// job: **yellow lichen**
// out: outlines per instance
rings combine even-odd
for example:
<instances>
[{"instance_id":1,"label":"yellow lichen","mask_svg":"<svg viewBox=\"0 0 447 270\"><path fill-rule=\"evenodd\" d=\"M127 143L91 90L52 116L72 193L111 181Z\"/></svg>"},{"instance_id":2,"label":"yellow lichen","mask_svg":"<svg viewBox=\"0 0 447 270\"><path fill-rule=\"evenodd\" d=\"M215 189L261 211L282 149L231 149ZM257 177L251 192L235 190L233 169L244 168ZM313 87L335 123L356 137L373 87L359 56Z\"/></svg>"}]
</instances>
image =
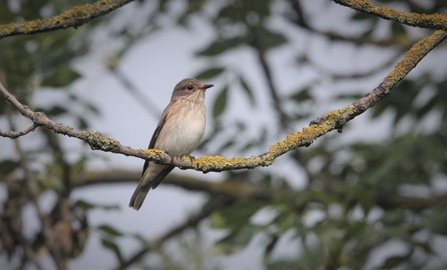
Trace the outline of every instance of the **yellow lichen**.
<instances>
[{"instance_id":1,"label":"yellow lichen","mask_svg":"<svg viewBox=\"0 0 447 270\"><path fill-rule=\"evenodd\" d=\"M155 149L143 149L141 150L143 153L156 157L154 156L166 155L166 154L163 150Z\"/></svg>"},{"instance_id":2,"label":"yellow lichen","mask_svg":"<svg viewBox=\"0 0 447 270\"><path fill-rule=\"evenodd\" d=\"M219 156L207 156L205 157L200 157L195 160L195 163L197 167L205 171L209 170L210 168L221 169L228 165L232 163L230 159Z\"/></svg>"},{"instance_id":3,"label":"yellow lichen","mask_svg":"<svg viewBox=\"0 0 447 270\"><path fill-rule=\"evenodd\" d=\"M28 34L37 32L48 31L62 28L75 27L88 22L90 20L105 14L131 1L99 0L94 3L88 3L75 6L68 10L58 15L48 18L16 23L11 23L3 25L0 25L0 38L15 34Z\"/></svg>"},{"instance_id":4,"label":"yellow lichen","mask_svg":"<svg viewBox=\"0 0 447 270\"><path fill-rule=\"evenodd\" d=\"M421 40L414 45L406 54L403 60L399 62L393 70L385 77L384 82L385 87L390 87L394 85L405 77L419 62L433 47L433 46L437 40L438 36L444 33L444 31L438 30L431 35Z\"/></svg>"}]
</instances>

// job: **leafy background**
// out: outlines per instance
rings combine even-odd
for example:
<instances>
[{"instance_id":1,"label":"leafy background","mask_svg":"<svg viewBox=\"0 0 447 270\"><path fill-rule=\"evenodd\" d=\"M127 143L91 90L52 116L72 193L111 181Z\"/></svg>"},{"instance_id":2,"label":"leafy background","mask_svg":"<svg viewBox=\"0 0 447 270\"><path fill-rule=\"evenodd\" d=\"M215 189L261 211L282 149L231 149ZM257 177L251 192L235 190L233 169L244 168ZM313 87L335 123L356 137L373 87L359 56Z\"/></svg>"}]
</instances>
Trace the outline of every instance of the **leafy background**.
<instances>
[{"instance_id":1,"label":"leafy background","mask_svg":"<svg viewBox=\"0 0 447 270\"><path fill-rule=\"evenodd\" d=\"M309 147L295 150L277 160L272 167L201 175L196 172L175 170L158 189L152 192L139 213L127 208L127 203L140 173L141 160L92 151L82 143L42 129L16 140L0 139L0 165L2 216L0 229L1 263L4 267L123 268L130 266L177 269L215 269L238 268L277 269L398 268L444 268L447 230L446 131L446 47L442 44L422 61L387 97L364 115L349 123L342 134L328 134ZM412 44L432 31L414 28L354 11L327 1L294 0L236 1L199 0L161 1L136 1L82 27L28 36L11 37L0 40L0 80L20 101L52 118L80 129L98 130L132 147L145 147L175 83L185 77L195 77L216 85L207 92L208 124L206 135L195 155L248 156L265 152L268 146L332 109L346 105L375 87ZM30 1L0 1L0 24L53 16L85 1L34 0ZM446 1L383 1L376 3L411 12L447 14ZM30 123L2 100L0 104L0 126L2 130L25 128ZM43 230L42 214L49 223L50 232ZM48 243L48 233L53 235L55 243ZM33 186L37 191L38 198L32 197Z\"/></svg>"}]
</instances>

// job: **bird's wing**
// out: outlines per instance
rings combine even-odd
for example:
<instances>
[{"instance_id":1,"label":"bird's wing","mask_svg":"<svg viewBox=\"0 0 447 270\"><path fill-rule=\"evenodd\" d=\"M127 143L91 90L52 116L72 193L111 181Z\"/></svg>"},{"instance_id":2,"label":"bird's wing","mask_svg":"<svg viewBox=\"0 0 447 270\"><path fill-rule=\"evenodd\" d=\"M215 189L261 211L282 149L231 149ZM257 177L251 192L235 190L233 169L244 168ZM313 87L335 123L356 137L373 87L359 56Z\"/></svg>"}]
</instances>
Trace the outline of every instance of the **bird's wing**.
<instances>
[{"instance_id":1,"label":"bird's wing","mask_svg":"<svg viewBox=\"0 0 447 270\"><path fill-rule=\"evenodd\" d=\"M170 165L166 167L152 180L151 188L154 189L157 187L166 176L168 174L176 167L172 165Z\"/></svg>"},{"instance_id":2,"label":"bird's wing","mask_svg":"<svg viewBox=\"0 0 447 270\"><path fill-rule=\"evenodd\" d=\"M173 103L171 102L165 109L162 114L159 122L153 134L149 144L148 149L154 149L155 145L160 133L166 122L168 118L168 115L169 109L172 105ZM146 160L142 171L142 175L143 175L149 165L149 161L147 160Z\"/></svg>"}]
</instances>

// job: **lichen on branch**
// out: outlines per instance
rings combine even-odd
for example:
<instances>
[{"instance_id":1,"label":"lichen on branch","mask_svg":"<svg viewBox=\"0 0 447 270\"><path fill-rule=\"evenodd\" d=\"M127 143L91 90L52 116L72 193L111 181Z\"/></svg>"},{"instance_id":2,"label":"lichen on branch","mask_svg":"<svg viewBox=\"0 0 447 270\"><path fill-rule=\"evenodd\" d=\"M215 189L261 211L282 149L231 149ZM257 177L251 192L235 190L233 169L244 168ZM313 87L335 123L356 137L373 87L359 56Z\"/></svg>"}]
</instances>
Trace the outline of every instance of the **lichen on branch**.
<instances>
[{"instance_id":1,"label":"lichen on branch","mask_svg":"<svg viewBox=\"0 0 447 270\"><path fill-rule=\"evenodd\" d=\"M389 7L381 7L374 5L367 0L332 0L338 4L349 7L357 11L377 16L387 20L391 20L399 23L411 26L439 30L447 30L447 16L438 13L434 14L423 14L401 11L393 9Z\"/></svg>"},{"instance_id":2,"label":"lichen on branch","mask_svg":"<svg viewBox=\"0 0 447 270\"><path fill-rule=\"evenodd\" d=\"M75 6L58 15L48 18L0 25L0 39L10 36L34 34L38 33L51 31L73 27L75 28L87 23L93 19L104 15L134 0L99 0L90 4L83 4Z\"/></svg>"}]
</instances>

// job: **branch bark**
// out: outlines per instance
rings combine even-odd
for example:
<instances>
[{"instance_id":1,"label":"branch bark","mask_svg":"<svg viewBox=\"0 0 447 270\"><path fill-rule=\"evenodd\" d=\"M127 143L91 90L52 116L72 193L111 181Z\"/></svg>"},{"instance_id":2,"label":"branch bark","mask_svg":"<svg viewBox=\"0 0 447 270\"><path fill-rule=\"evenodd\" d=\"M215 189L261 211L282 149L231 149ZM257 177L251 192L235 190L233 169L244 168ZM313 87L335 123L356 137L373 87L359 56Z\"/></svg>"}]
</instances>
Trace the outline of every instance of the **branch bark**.
<instances>
[{"instance_id":1,"label":"branch bark","mask_svg":"<svg viewBox=\"0 0 447 270\"><path fill-rule=\"evenodd\" d=\"M372 4L367 0L334 0L334 2L341 5L346 6L358 11L369 14L374 15L387 20L391 20L403 24L416 27L433 29L442 30L447 30L447 16L440 14L422 14L406 12L397 10L387 7L380 7Z\"/></svg>"},{"instance_id":2,"label":"branch bark","mask_svg":"<svg viewBox=\"0 0 447 270\"><path fill-rule=\"evenodd\" d=\"M406 48L414 42L413 40L407 39L404 42L401 37L392 36L381 38L375 38L368 35L359 37L355 35L343 34L330 30L326 30L320 29L314 26L308 21L304 10L301 4L300 0L289 0L291 7L295 14L291 13L288 17L289 20L297 25L302 28L326 38L328 38L333 41L345 42L349 42L358 45L362 45L369 44L378 46L382 47L391 46L395 46L397 45L403 48Z\"/></svg>"},{"instance_id":3,"label":"branch bark","mask_svg":"<svg viewBox=\"0 0 447 270\"><path fill-rule=\"evenodd\" d=\"M37 128L37 125L34 124L25 129L20 131L4 131L0 130L0 136L5 137L12 138L10 139L15 139L19 137L23 136L33 131Z\"/></svg>"},{"instance_id":4,"label":"branch bark","mask_svg":"<svg viewBox=\"0 0 447 270\"><path fill-rule=\"evenodd\" d=\"M84 4L75 6L61 14L48 18L22 22L6 24L0 25L0 39L11 36L22 35L26 34L26 35L63 29L72 27L76 28L94 19L102 16L134 0L99 0L91 4Z\"/></svg>"}]
</instances>

